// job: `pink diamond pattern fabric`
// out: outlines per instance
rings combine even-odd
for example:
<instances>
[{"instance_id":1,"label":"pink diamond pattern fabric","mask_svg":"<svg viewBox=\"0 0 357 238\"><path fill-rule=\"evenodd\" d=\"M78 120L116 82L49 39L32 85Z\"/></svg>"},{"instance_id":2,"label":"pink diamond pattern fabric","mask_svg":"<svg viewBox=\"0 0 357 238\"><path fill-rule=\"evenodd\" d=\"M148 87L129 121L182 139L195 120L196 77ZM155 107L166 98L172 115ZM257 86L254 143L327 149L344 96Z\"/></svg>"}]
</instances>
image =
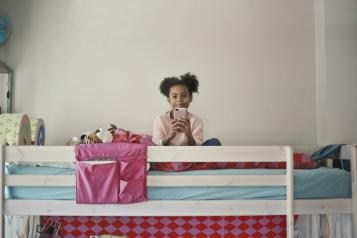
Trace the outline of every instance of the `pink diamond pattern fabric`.
<instances>
[{"instance_id":1,"label":"pink diamond pattern fabric","mask_svg":"<svg viewBox=\"0 0 357 238\"><path fill-rule=\"evenodd\" d=\"M106 234L115 235L124 235L131 238L148 237L162 238L181 237L187 238L194 237L203 238L207 237L220 238L222 237L227 238L239 237L240 238L282 238L286 237L286 223L285 216L216 216L212 217L208 216L192 217L193 216L183 217L86 217L67 217L60 216L51 218L60 223L62 228L61 235L65 238L86 238L92 235L102 235Z\"/></svg>"}]
</instances>

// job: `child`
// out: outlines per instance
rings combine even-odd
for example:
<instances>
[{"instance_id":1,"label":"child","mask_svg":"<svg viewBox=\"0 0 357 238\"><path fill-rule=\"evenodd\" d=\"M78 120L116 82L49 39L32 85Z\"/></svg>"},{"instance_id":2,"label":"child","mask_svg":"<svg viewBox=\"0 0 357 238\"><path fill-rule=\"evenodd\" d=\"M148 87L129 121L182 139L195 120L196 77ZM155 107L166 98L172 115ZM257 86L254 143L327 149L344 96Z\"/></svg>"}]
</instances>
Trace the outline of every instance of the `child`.
<instances>
[{"instance_id":1,"label":"child","mask_svg":"<svg viewBox=\"0 0 357 238\"><path fill-rule=\"evenodd\" d=\"M178 108L188 108L193 98L193 93L197 93L199 84L196 76L189 73L187 73L179 77L168 77L163 80L160 85L160 90L162 94L166 96L171 108L171 110L160 115L155 118L153 130L153 142L157 145L161 145L165 146L170 145L180 146L189 145L191 146L196 145L221 145L218 139L211 139L203 143L203 127L202 120L197 116L189 112L187 114L187 118L182 118L174 119L173 109Z\"/></svg>"}]
</instances>

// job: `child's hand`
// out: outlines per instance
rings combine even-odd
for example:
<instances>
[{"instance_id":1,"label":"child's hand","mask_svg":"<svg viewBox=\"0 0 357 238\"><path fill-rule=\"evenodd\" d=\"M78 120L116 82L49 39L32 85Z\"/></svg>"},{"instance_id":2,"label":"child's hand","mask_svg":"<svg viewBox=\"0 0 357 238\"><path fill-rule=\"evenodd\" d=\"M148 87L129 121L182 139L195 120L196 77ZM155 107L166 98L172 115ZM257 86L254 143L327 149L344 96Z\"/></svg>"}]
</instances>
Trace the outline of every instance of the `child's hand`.
<instances>
[{"instance_id":1,"label":"child's hand","mask_svg":"<svg viewBox=\"0 0 357 238\"><path fill-rule=\"evenodd\" d=\"M174 124L174 120L171 124L171 126L170 131L168 137L171 138L175 137L177 130L176 131Z\"/></svg>"},{"instance_id":2,"label":"child's hand","mask_svg":"<svg viewBox=\"0 0 357 238\"><path fill-rule=\"evenodd\" d=\"M170 130L168 135L164 138L163 137L162 144L165 145L169 145L170 141L175 137L177 132L179 132L183 131L182 127L182 123L181 123L176 119L174 119L171 124Z\"/></svg>"},{"instance_id":3,"label":"child's hand","mask_svg":"<svg viewBox=\"0 0 357 238\"><path fill-rule=\"evenodd\" d=\"M181 127L180 126L181 130L180 131L185 133L186 136L192 136L192 134L190 120L186 118L180 118L182 119L178 119L178 122Z\"/></svg>"},{"instance_id":4,"label":"child's hand","mask_svg":"<svg viewBox=\"0 0 357 238\"><path fill-rule=\"evenodd\" d=\"M177 132L181 132L182 131L181 126L181 125L178 121L177 119L174 119L171 124L170 132L169 137L170 138L176 137L175 136Z\"/></svg>"},{"instance_id":5,"label":"child's hand","mask_svg":"<svg viewBox=\"0 0 357 238\"><path fill-rule=\"evenodd\" d=\"M172 132L184 132L185 130L185 123L180 119L174 119L172 123L172 128L171 126Z\"/></svg>"}]
</instances>

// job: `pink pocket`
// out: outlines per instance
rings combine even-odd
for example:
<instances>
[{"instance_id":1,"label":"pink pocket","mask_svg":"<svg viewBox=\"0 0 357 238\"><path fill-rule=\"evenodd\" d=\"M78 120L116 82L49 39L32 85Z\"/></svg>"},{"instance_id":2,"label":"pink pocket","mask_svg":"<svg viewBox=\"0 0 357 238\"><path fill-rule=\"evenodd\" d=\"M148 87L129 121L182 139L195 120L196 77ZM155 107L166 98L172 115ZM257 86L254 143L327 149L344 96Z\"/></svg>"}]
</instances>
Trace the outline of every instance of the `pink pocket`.
<instances>
[{"instance_id":1,"label":"pink pocket","mask_svg":"<svg viewBox=\"0 0 357 238\"><path fill-rule=\"evenodd\" d=\"M119 163L116 161L107 162L98 164L91 164L87 162L81 161L77 161L76 172L76 200L77 204L93 204L97 203L108 204L118 203L119 199L118 195L119 193L120 178L119 177Z\"/></svg>"},{"instance_id":2,"label":"pink pocket","mask_svg":"<svg viewBox=\"0 0 357 238\"><path fill-rule=\"evenodd\" d=\"M119 197L120 203L133 203L145 201L147 200L146 183L146 160L140 159L127 159L120 161L120 190Z\"/></svg>"},{"instance_id":3,"label":"pink pocket","mask_svg":"<svg viewBox=\"0 0 357 238\"><path fill-rule=\"evenodd\" d=\"M121 180L120 181L120 190L119 197L120 203L124 204L127 203L133 203L147 201L146 186L146 182L143 178L139 178L137 179L133 179L129 181Z\"/></svg>"},{"instance_id":4,"label":"pink pocket","mask_svg":"<svg viewBox=\"0 0 357 238\"><path fill-rule=\"evenodd\" d=\"M133 179L144 178L142 177L146 176L146 161L142 159L125 159L127 160L123 160L119 161L120 165L120 179L123 180L128 181Z\"/></svg>"}]
</instances>

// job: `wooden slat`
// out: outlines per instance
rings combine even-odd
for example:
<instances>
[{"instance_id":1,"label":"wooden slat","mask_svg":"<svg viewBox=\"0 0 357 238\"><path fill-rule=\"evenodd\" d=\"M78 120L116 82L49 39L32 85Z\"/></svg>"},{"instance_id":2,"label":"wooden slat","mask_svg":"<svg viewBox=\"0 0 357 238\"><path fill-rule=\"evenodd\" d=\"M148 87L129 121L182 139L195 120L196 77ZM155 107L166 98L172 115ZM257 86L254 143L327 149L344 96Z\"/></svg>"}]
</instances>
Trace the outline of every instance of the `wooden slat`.
<instances>
[{"instance_id":1,"label":"wooden slat","mask_svg":"<svg viewBox=\"0 0 357 238\"><path fill-rule=\"evenodd\" d=\"M5 213L8 215L47 215L90 216L227 216L250 215L281 215L286 214L286 200L216 200L194 201L190 200L178 201L150 201L136 204L116 205L91 205L77 204L72 200L25 200L9 199L5 205ZM322 199L310 200L304 199L302 200L295 200L295 214L299 215L314 214L351 214L351 199Z\"/></svg>"},{"instance_id":2,"label":"wooden slat","mask_svg":"<svg viewBox=\"0 0 357 238\"><path fill-rule=\"evenodd\" d=\"M75 161L74 146L6 146L5 149L5 157L7 162L71 162Z\"/></svg>"},{"instance_id":3,"label":"wooden slat","mask_svg":"<svg viewBox=\"0 0 357 238\"><path fill-rule=\"evenodd\" d=\"M287 178L286 182L287 196L287 211L286 215L287 219L286 223L287 225L287 238L293 238L294 236L294 178L293 157L293 152L291 147L287 147L286 150L286 178Z\"/></svg>"},{"instance_id":4,"label":"wooden slat","mask_svg":"<svg viewBox=\"0 0 357 238\"><path fill-rule=\"evenodd\" d=\"M165 176L155 175L149 175L147 183L149 187L186 186L190 187L195 186L285 186L285 175L169 175ZM71 187L75 186L75 175L5 175L5 186L12 186L67 186Z\"/></svg>"},{"instance_id":5,"label":"wooden slat","mask_svg":"<svg viewBox=\"0 0 357 238\"><path fill-rule=\"evenodd\" d=\"M84 216L88 215L95 216L178 216L221 216L240 215L285 214L284 207L286 201L259 200L261 201L245 200L238 201L230 200L220 200L216 201L212 200L196 201L150 201L136 204L114 205L86 205L82 204L78 205L74 201L52 200L41 201L21 200L8 200L5 207L6 214L17 215L23 214L30 215L48 215L52 214L61 215L75 215Z\"/></svg>"},{"instance_id":6,"label":"wooden slat","mask_svg":"<svg viewBox=\"0 0 357 238\"><path fill-rule=\"evenodd\" d=\"M176 161L191 162L234 162L238 161L245 162L270 162L285 161L284 146L159 146L157 147L148 147L148 157L150 162L172 162Z\"/></svg>"},{"instance_id":7,"label":"wooden slat","mask_svg":"<svg viewBox=\"0 0 357 238\"><path fill-rule=\"evenodd\" d=\"M151 162L233 162L241 161L242 162L272 162L285 161L284 152L284 146L152 146L148 148L148 161ZM31 146L9 146L5 148L5 157L7 162L71 162L75 161L74 154L74 146L43 146L39 147Z\"/></svg>"},{"instance_id":8,"label":"wooden slat","mask_svg":"<svg viewBox=\"0 0 357 238\"><path fill-rule=\"evenodd\" d=\"M351 214L352 202L353 201L349 198L342 198L338 199L307 199L295 200L294 203L294 214L301 215L324 214Z\"/></svg>"}]
</instances>

